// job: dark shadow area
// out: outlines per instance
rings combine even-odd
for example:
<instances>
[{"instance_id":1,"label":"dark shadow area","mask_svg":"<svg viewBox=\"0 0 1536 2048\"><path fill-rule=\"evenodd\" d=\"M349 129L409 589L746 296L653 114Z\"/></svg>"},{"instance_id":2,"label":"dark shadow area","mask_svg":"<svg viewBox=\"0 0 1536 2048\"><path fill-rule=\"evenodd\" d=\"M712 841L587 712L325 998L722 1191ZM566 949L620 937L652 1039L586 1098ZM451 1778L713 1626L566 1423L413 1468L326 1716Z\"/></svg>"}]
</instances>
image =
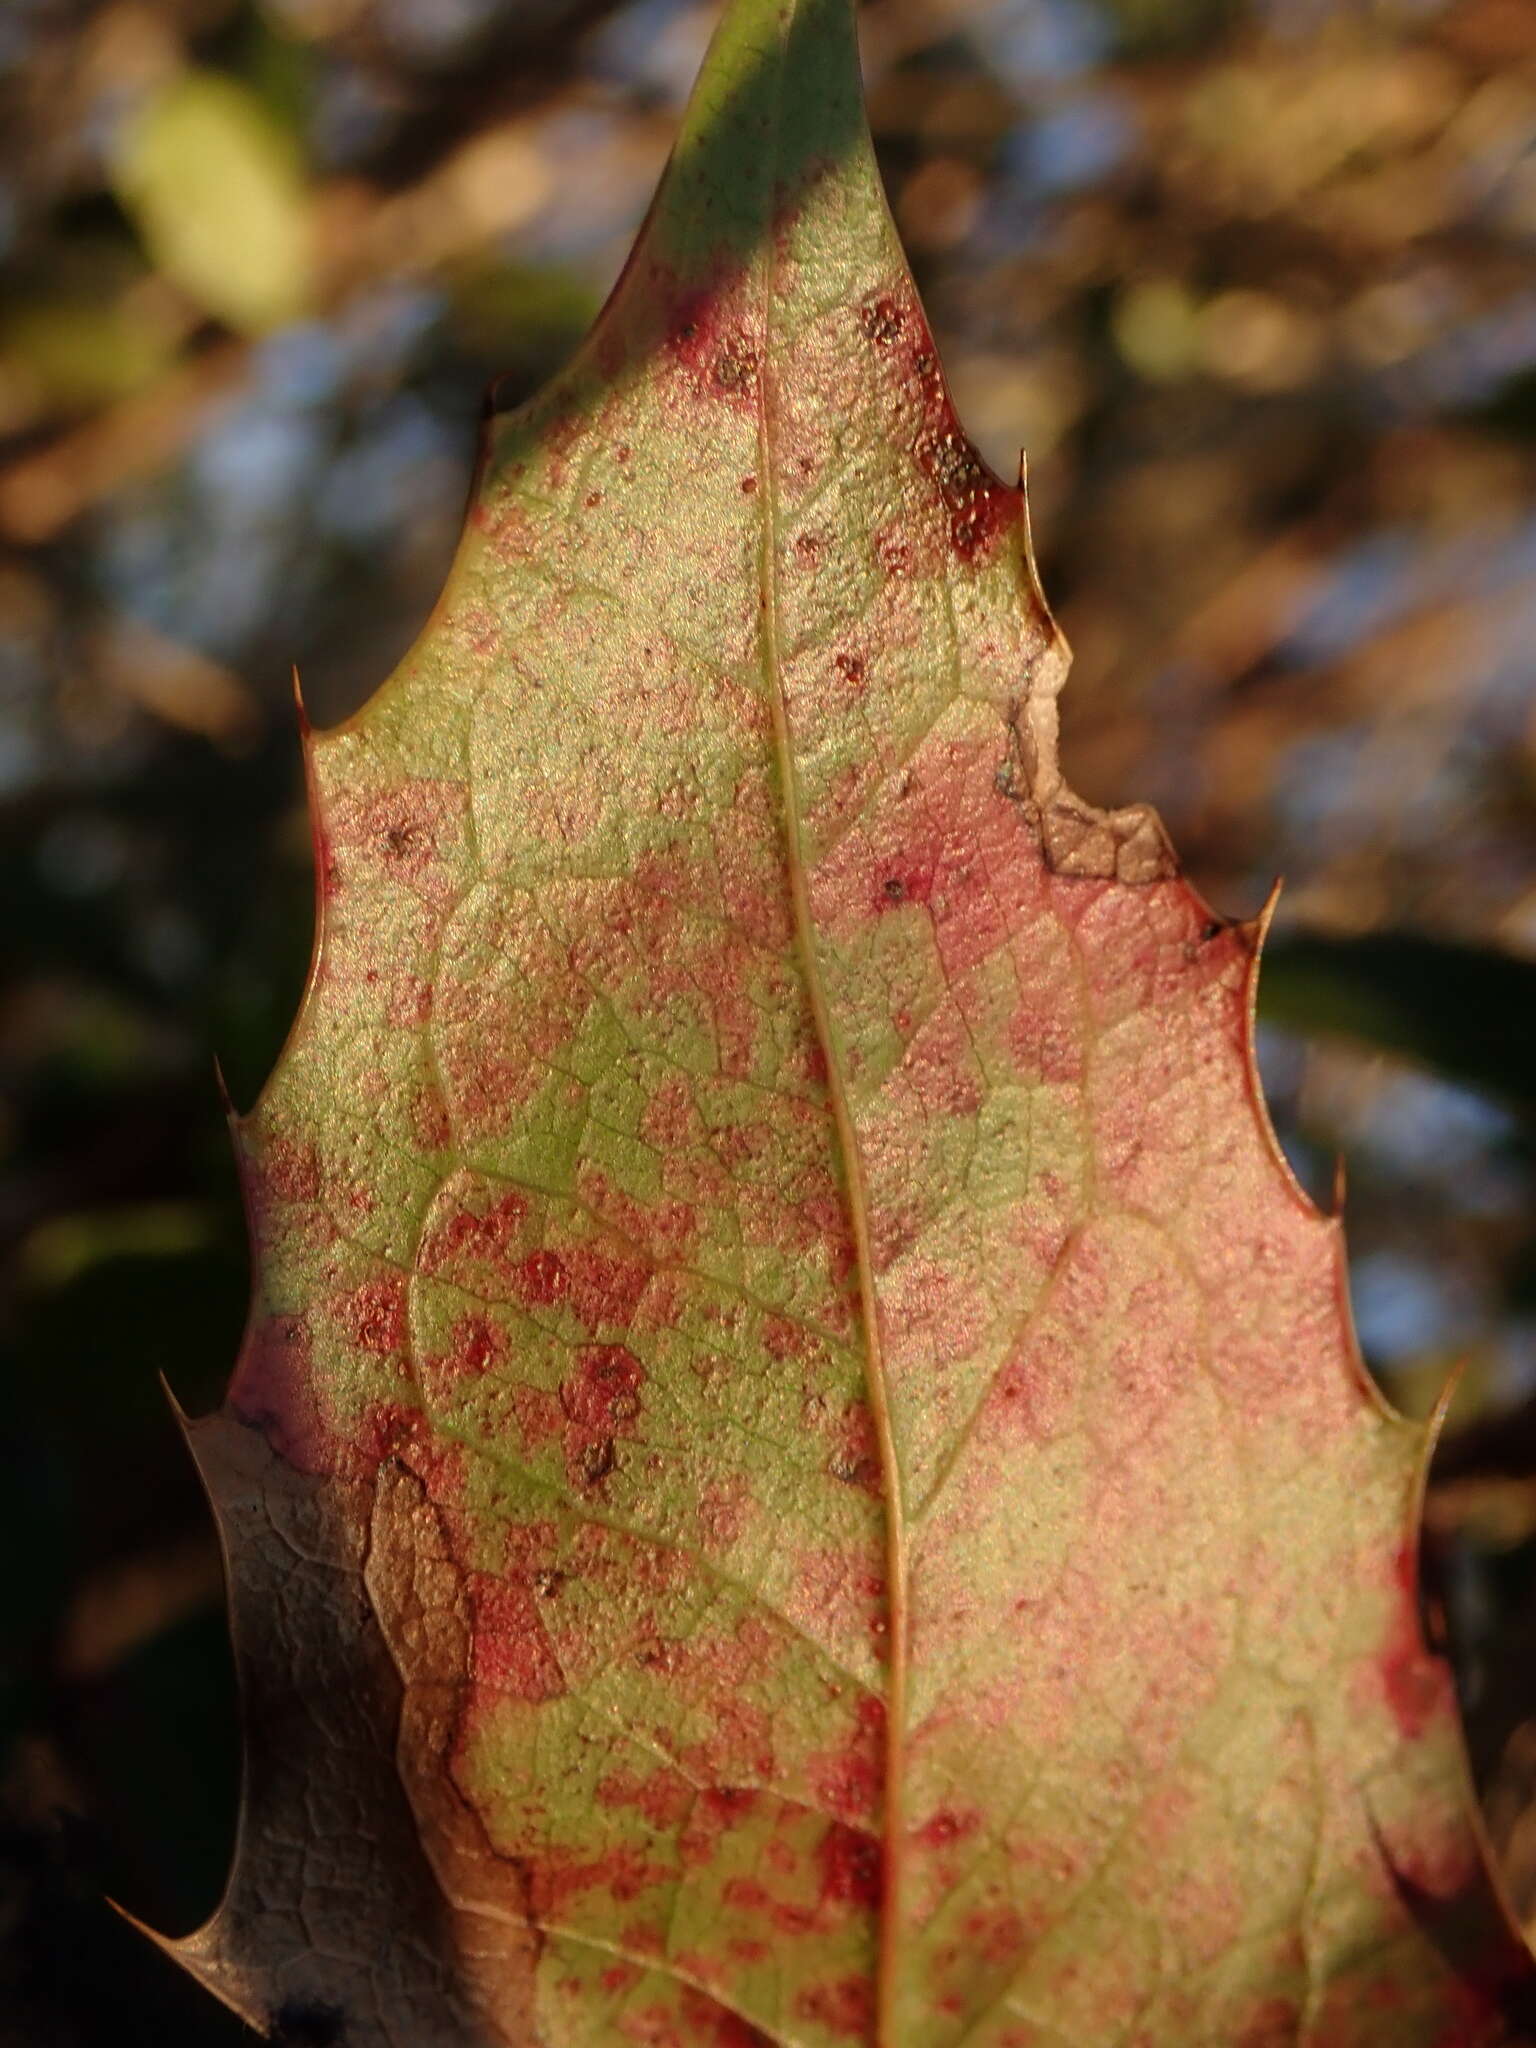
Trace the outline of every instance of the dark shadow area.
<instances>
[{"instance_id":1,"label":"dark shadow area","mask_svg":"<svg viewBox=\"0 0 1536 2048\"><path fill-rule=\"evenodd\" d=\"M1503 1098L1526 1115L1536 1115L1536 1063L1532 1057L1533 1022L1536 1018L1536 961L1409 932L1384 931L1346 937L1293 933L1269 946L1265 956L1261 1012L1269 1023L1353 1038L1404 1056L1450 1079Z\"/></svg>"},{"instance_id":2,"label":"dark shadow area","mask_svg":"<svg viewBox=\"0 0 1536 2048\"><path fill-rule=\"evenodd\" d=\"M729 291L812 181L870 142L853 36L848 26L848 0L801 0L782 48L775 42L737 57L730 85L708 92L678 135L643 225L645 276L634 274L639 243L620 272L601 317L620 314L627 354L622 370L607 362L596 373L605 384L642 377L655 352L677 338L677 326L695 295ZM515 379L497 378L490 389L489 410L493 418L516 410L528 394Z\"/></svg>"}]
</instances>

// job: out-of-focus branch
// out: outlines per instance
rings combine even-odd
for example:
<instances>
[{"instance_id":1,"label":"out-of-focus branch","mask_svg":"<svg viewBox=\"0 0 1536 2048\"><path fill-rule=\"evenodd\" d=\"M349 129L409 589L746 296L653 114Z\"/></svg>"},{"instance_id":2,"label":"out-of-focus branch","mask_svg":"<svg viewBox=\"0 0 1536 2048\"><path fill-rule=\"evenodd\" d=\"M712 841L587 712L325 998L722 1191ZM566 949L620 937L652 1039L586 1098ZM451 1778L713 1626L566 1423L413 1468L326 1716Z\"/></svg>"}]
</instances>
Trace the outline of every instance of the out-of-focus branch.
<instances>
[{"instance_id":1,"label":"out-of-focus branch","mask_svg":"<svg viewBox=\"0 0 1536 2048\"><path fill-rule=\"evenodd\" d=\"M222 340L172 369L150 387L102 411L0 470L0 534L17 543L35 545L51 540L87 508L136 476L148 474L168 463L204 431L209 413L236 393L250 376L250 348L244 342Z\"/></svg>"},{"instance_id":2,"label":"out-of-focus branch","mask_svg":"<svg viewBox=\"0 0 1536 2048\"><path fill-rule=\"evenodd\" d=\"M555 5L517 10L459 80L434 94L431 119L406 122L405 138L392 151L390 185L384 190L352 177L327 180L312 191L321 276L315 312L332 314L359 289L385 275L420 274L522 223L540 186L537 162L521 124L529 108L557 105L579 66L579 39L617 6L617 0L557 0ZM246 340L223 339L197 349L146 388L105 407L0 467L0 537L24 546L44 544L125 483L167 467L205 432L210 414L240 392L252 375L252 348Z\"/></svg>"}]
</instances>

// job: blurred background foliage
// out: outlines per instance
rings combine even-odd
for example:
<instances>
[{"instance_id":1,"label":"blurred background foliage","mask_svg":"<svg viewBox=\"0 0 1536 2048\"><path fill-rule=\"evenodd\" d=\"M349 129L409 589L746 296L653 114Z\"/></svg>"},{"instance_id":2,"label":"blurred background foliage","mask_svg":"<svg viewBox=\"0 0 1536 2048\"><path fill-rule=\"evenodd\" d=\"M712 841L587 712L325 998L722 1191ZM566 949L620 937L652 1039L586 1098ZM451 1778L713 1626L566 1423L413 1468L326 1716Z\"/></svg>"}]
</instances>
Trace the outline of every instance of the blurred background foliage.
<instances>
[{"instance_id":1,"label":"blurred background foliage","mask_svg":"<svg viewBox=\"0 0 1536 2048\"><path fill-rule=\"evenodd\" d=\"M211 1061L248 1101L292 1015L308 952L310 872L289 679L297 662L317 723L347 712L385 675L427 613L456 535L487 382L513 400L556 366L601 301L647 201L713 17L689 0L10 0L0 10L0 867L6 938L0 1005L0 1333L7 1392L0 1410L0 2042L24 2048L235 2041L239 2033L106 1909L102 1892L169 1931L191 1926L215 1899L231 1832L238 1754L214 1541L157 1375L194 1411L217 1400L243 1320L246 1250ZM1367 1359L1403 1407L1427 1412L1457 1360L1465 1375L1429 1493L1427 1605L1456 1656L1477 1770L1522 1896L1536 1903L1530 1786L1536 1779L1536 1072L1530 1053L1536 959L1536 20L1526 0L874 0L865 13L872 116L892 195L966 418L1000 470L1026 445L1045 580L1078 656L1064 707L1069 772L1095 800L1153 799L1213 903L1249 915L1286 874L1264 990L1263 1066L1285 1145L1320 1197L1346 1160L1356 1309Z\"/></svg>"}]
</instances>

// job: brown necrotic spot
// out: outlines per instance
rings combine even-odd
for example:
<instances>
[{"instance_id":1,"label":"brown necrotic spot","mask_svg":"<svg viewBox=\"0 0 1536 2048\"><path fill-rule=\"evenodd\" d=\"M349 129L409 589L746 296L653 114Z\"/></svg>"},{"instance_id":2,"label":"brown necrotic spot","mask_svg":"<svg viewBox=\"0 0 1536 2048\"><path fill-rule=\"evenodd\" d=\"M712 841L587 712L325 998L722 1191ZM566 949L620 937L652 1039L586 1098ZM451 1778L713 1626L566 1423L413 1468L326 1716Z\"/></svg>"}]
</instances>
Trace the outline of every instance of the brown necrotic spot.
<instances>
[{"instance_id":1,"label":"brown necrotic spot","mask_svg":"<svg viewBox=\"0 0 1536 2048\"><path fill-rule=\"evenodd\" d=\"M714 372L715 383L723 392L738 392L750 389L755 381L758 359L755 351L739 337L733 337L715 363Z\"/></svg>"},{"instance_id":2,"label":"brown necrotic spot","mask_svg":"<svg viewBox=\"0 0 1536 2048\"><path fill-rule=\"evenodd\" d=\"M864 302L860 309L860 322L866 336L879 346L889 346L895 342L905 326L905 313L898 303L889 295L882 295Z\"/></svg>"},{"instance_id":3,"label":"brown necrotic spot","mask_svg":"<svg viewBox=\"0 0 1536 2048\"><path fill-rule=\"evenodd\" d=\"M878 1493L881 1468L875 1459L838 1452L830 1459L828 1468L830 1475L841 1483Z\"/></svg>"},{"instance_id":4,"label":"brown necrotic spot","mask_svg":"<svg viewBox=\"0 0 1536 2048\"><path fill-rule=\"evenodd\" d=\"M411 823L389 826L382 835L383 848L388 859L401 861L417 858L430 850L431 840L424 827Z\"/></svg>"},{"instance_id":5,"label":"brown necrotic spot","mask_svg":"<svg viewBox=\"0 0 1536 2048\"><path fill-rule=\"evenodd\" d=\"M957 553L968 562L986 548L1012 517L1017 495L992 476L959 425L941 384L933 391L926 373L921 373L932 419L917 443L917 463L938 489L950 514L950 539Z\"/></svg>"},{"instance_id":6,"label":"brown necrotic spot","mask_svg":"<svg viewBox=\"0 0 1536 2048\"><path fill-rule=\"evenodd\" d=\"M616 1451L613 1438L607 1437L581 1446L575 1458L575 1476L585 1485L596 1484L611 1474L616 1465Z\"/></svg>"},{"instance_id":7,"label":"brown necrotic spot","mask_svg":"<svg viewBox=\"0 0 1536 2048\"><path fill-rule=\"evenodd\" d=\"M717 292L697 289L680 296L673 309L668 336L670 351L696 375L699 389L726 397L749 396L755 384L758 364L757 353L747 336L732 323Z\"/></svg>"},{"instance_id":8,"label":"brown necrotic spot","mask_svg":"<svg viewBox=\"0 0 1536 2048\"><path fill-rule=\"evenodd\" d=\"M818 1848L822 1899L848 1902L877 1910L881 1900L883 1870L879 1844L870 1834L835 1821L828 1828Z\"/></svg>"},{"instance_id":9,"label":"brown necrotic spot","mask_svg":"<svg viewBox=\"0 0 1536 2048\"><path fill-rule=\"evenodd\" d=\"M622 1345L588 1345L579 1350L577 1368L560 1383L559 1399L566 1421L564 1448L567 1473L572 1483L584 1486L597 1484L616 1468L615 1435L626 1433L640 1413L644 1369L635 1355Z\"/></svg>"},{"instance_id":10,"label":"brown necrotic spot","mask_svg":"<svg viewBox=\"0 0 1536 2048\"><path fill-rule=\"evenodd\" d=\"M571 1421L585 1427L604 1428L634 1420L640 1409L640 1391L645 1375L640 1362L627 1347L619 1345L595 1345L582 1348L576 1370L560 1383L560 1403Z\"/></svg>"}]
</instances>

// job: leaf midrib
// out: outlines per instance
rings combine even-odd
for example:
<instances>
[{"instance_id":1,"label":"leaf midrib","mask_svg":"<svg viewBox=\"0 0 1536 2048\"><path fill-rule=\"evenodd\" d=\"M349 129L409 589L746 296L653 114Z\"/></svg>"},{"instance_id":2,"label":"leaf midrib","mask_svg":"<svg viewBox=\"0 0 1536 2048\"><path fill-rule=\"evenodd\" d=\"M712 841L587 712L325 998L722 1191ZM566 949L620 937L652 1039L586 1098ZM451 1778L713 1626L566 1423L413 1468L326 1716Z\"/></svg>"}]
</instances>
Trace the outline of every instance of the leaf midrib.
<instances>
[{"instance_id":1,"label":"leaf midrib","mask_svg":"<svg viewBox=\"0 0 1536 2048\"><path fill-rule=\"evenodd\" d=\"M854 1248L868 1402L880 1465L886 1533L885 1561L887 1673L885 1743L880 1830L882 1848L874 2032L875 2048L895 2048L895 1991L899 1914L900 1843L903 1831L903 1775L908 1631L904 1510L875 1293L867 1195L838 1044L822 979L803 855L799 782L782 680L778 624L778 484L769 419L768 385L771 374L785 59L799 0L791 0L775 67L767 153L766 212L762 233L762 362L756 386L760 473L763 479L759 560L761 658L784 805L787 864L795 938L816 1036L823 1059Z\"/></svg>"}]
</instances>

